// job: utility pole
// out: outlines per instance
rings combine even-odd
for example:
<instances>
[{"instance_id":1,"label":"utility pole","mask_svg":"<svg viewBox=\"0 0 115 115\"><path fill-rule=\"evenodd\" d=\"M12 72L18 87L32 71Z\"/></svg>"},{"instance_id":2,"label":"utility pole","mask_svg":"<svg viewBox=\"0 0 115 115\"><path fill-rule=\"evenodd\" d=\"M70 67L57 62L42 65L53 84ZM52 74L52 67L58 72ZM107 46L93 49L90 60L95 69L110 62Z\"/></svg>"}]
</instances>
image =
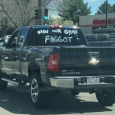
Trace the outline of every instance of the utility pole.
<instances>
[{"instance_id":1,"label":"utility pole","mask_svg":"<svg viewBox=\"0 0 115 115\"><path fill-rule=\"evenodd\" d=\"M106 29L108 26L108 0L106 0Z\"/></svg>"},{"instance_id":2,"label":"utility pole","mask_svg":"<svg viewBox=\"0 0 115 115\"><path fill-rule=\"evenodd\" d=\"M39 25L43 25L43 13L44 15L43 10L44 12L43 0L38 0L38 23Z\"/></svg>"}]
</instances>

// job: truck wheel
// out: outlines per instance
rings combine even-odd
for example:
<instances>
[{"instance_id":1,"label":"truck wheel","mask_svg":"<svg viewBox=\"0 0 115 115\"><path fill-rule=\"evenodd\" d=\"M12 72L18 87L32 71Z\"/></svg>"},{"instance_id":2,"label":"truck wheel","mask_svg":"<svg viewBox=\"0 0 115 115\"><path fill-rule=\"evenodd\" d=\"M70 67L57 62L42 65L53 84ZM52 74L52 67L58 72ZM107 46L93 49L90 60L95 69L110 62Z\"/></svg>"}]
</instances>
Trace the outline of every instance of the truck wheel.
<instances>
[{"instance_id":1,"label":"truck wheel","mask_svg":"<svg viewBox=\"0 0 115 115\"><path fill-rule=\"evenodd\" d=\"M56 94L55 92L50 91L46 91L46 89L42 88L44 87L40 85L38 78L40 76L36 75L33 75L31 79L30 85L31 83L30 87L31 85L31 99L34 107L37 108L43 108L47 107L47 106L51 100Z\"/></svg>"},{"instance_id":2,"label":"truck wheel","mask_svg":"<svg viewBox=\"0 0 115 115\"><path fill-rule=\"evenodd\" d=\"M96 93L97 100L98 100L101 105L108 106L112 106L114 103L114 93L112 92L107 91L104 91Z\"/></svg>"},{"instance_id":3,"label":"truck wheel","mask_svg":"<svg viewBox=\"0 0 115 115\"><path fill-rule=\"evenodd\" d=\"M0 91L5 91L7 88L8 82L1 80L1 77L0 80Z\"/></svg>"}]
</instances>

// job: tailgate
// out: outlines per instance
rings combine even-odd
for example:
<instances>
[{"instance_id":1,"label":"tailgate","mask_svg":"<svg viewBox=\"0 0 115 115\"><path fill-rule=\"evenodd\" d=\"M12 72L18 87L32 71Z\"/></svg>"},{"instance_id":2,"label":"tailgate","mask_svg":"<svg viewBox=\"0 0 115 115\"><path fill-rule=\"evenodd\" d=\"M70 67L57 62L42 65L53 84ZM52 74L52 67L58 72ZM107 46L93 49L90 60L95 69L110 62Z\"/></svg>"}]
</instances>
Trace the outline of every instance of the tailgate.
<instances>
[{"instance_id":1,"label":"tailgate","mask_svg":"<svg viewBox=\"0 0 115 115\"><path fill-rule=\"evenodd\" d=\"M100 74L103 75L115 75L115 47L91 47L93 48L88 48L89 51L94 52L99 52L99 58L98 71L100 71Z\"/></svg>"},{"instance_id":2,"label":"tailgate","mask_svg":"<svg viewBox=\"0 0 115 115\"><path fill-rule=\"evenodd\" d=\"M104 65L107 64L112 64L113 63L114 65L115 61L115 47L91 47L87 49L89 50L87 51L94 52L99 52L99 58L101 66L103 63Z\"/></svg>"},{"instance_id":3,"label":"tailgate","mask_svg":"<svg viewBox=\"0 0 115 115\"><path fill-rule=\"evenodd\" d=\"M69 65L78 66L82 66L87 65L89 61L89 57L88 48L86 47L62 47L61 50L61 56L60 54L61 58L61 65L68 65L71 66Z\"/></svg>"},{"instance_id":4,"label":"tailgate","mask_svg":"<svg viewBox=\"0 0 115 115\"><path fill-rule=\"evenodd\" d=\"M62 75L71 76L69 75L76 76L89 75L100 74L95 70L99 70L98 69L96 65L93 65L89 64L89 61L93 58L99 59L98 58L99 56L99 52L95 51L97 52L89 52L89 49L88 48L84 46L82 47L83 46L79 47L71 47L73 46L69 47L71 46L67 47L67 46L65 47L61 47L60 52L60 70L59 74Z\"/></svg>"},{"instance_id":5,"label":"tailgate","mask_svg":"<svg viewBox=\"0 0 115 115\"><path fill-rule=\"evenodd\" d=\"M54 74L62 76L87 76L104 75L115 75L115 48L106 48L102 47L100 48L94 47L96 48L82 47L69 47L65 46L67 47L61 47L60 50L60 69L59 73L54 73ZM89 64L89 62L92 58L96 58L98 60L99 58L99 63L95 65L94 65Z\"/></svg>"}]
</instances>

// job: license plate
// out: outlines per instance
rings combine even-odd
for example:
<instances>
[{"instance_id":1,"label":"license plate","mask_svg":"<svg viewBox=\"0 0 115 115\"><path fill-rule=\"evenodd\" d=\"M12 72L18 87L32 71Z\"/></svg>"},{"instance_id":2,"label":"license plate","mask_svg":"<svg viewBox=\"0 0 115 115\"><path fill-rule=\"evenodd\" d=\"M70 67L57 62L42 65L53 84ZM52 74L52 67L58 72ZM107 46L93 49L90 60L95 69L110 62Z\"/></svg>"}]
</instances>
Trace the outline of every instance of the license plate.
<instances>
[{"instance_id":1,"label":"license plate","mask_svg":"<svg viewBox=\"0 0 115 115\"><path fill-rule=\"evenodd\" d=\"M88 77L87 80L87 84L99 84L100 82L100 78L98 77Z\"/></svg>"}]
</instances>

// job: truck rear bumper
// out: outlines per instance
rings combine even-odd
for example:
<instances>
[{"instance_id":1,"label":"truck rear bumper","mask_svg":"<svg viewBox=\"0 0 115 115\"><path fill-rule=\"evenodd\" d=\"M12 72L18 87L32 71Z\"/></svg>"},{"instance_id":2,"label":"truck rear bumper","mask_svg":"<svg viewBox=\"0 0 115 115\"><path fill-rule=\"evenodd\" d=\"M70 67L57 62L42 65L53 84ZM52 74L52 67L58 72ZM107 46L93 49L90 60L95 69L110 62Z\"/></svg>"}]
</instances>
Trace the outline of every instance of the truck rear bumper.
<instances>
[{"instance_id":1,"label":"truck rear bumper","mask_svg":"<svg viewBox=\"0 0 115 115\"><path fill-rule=\"evenodd\" d=\"M94 78L94 76L82 76L78 77L66 76L68 77L62 76L55 76L57 77L50 78L50 82L52 87L59 88L64 88L65 90L65 88L69 89L67 88L72 89L100 89L98 88L104 89L102 88L106 89L115 88L115 76L95 76L95 78L98 77L100 81L101 82L95 83L87 83L87 78Z\"/></svg>"}]
</instances>

